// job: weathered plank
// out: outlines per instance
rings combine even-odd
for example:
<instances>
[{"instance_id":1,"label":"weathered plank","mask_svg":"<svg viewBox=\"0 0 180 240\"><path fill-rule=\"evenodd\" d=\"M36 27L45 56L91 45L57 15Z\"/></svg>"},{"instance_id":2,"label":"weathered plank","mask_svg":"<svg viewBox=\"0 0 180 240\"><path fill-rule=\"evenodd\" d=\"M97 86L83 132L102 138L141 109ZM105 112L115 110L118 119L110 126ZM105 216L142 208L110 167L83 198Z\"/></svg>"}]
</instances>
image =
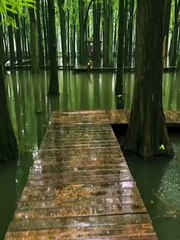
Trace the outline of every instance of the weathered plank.
<instances>
[{"instance_id":1,"label":"weathered plank","mask_svg":"<svg viewBox=\"0 0 180 240\"><path fill-rule=\"evenodd\" d=\"M133 179L116 138L109 123L114 121L121 121L127 117L127 113L119 113L116 120L116 114L103 111L85 111L76 113L53 113L47 130L41 145L39 152L35 158L33 167L30 172L28 180L18 204L12 221L5 238L6 240L39 239L90 239L153 240L157 239L148 214L135 183Z\"/></svg>"}]
</instances>

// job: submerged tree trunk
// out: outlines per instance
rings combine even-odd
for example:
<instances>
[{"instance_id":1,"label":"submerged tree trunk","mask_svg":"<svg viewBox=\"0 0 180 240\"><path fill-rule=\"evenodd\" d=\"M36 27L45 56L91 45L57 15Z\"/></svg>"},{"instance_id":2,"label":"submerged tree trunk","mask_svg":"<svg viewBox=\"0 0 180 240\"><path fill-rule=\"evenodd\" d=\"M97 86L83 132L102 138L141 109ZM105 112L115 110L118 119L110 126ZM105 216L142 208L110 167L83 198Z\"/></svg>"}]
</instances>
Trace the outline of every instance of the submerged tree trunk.
<instances>
[{"instance_id":1,"label":"submerged tree trunk","mask_svg":"<svg viewBox=\"0 0 180 240\"><path fill-rule=\"evenodd\" d=\"M48 38L49 44L49 48L50 66L50 76L49 89L48 94L51 95L59 95L59 90L58 73L57 54L57 41L56 37L55 18L55 11L54 0L48 0L48 8L49 26L49 40Z\"/></svg>"},{"instance_id":2,"label":"submerged tree trunk","mask_svg":"<svg viewBox=\"0 0 180 240\"><path fill-rule=\"evenodd\" d=\"M124 145L124 151L134 153L146 158L152 157L158 155L164 155L169 156L173 155L173 149L168 136L162 104L162 55L163 33L163 26L164 0L137 0L138 7L137 14L137 31L136 54L136 70L134 94L129 126Z\"/></svg>"},{"instance_id":3,"label":"submerged tree trunk","mask_svg":"<svg viewBox=\"0 0 180 240\"><path fill-rule=\"evenodd\" d=\"M0 163L5 162L7 162L13 160L17 160L18 154L18 150L17 143L12 126L8 110L6 95L4 79L4 66L3 57L4 53L3 52L2 46L0 43ZM0 42L2 42L2 38L1 40ZM2 36L1 34L0 39Z\"/></svg>"}]
</instances>

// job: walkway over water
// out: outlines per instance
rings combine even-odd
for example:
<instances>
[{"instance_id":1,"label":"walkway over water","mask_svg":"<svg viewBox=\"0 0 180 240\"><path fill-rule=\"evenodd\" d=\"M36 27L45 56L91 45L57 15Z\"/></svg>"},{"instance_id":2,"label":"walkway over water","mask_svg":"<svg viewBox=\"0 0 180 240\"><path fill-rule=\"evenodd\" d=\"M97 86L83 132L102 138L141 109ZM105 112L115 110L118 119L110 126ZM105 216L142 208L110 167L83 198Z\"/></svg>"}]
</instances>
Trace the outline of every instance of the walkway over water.
<instances>
[{"instance_id":1,"label":"walkway over water","mask_svg":"<svg viewBox=\"0 0 180 240\"><path fill-rule=\"evenodd\" d=\"M128 167L110 124L115 117L114 112L100 111L83 111L85 112L53 113L47 130L43 140L38 154L35 160L27 182L7 233L5 239L28 240L80 239L129 240L156 240L157 238L151 223L150 219Z\"/></svg>"}]
</instances>

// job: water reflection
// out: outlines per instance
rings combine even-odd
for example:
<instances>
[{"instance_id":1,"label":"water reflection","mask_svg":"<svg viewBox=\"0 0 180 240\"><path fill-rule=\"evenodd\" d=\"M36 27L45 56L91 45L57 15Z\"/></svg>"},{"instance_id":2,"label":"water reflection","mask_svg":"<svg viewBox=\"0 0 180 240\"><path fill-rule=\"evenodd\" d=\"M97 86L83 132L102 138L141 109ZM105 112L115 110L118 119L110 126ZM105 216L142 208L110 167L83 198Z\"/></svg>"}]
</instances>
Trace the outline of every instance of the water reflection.
<instances>
[{"instance_id":1,"label":"water reflection","mask_svg":"<svg viewBox=\"0 0 180 240\"><path fill-rule=\"evenodd\" d=\"M114 90L115 86L115 74L109 73L86 73L74 74L71 72L64 73L63 71L59 71L59 88L60 93L59 97L48 97L47 94L49 73L45 71L33 75L28 71L21 71L6 75L6 81L9 106L10 113L20 150L20 157L18 166L13 168L13 183L8 185L9 198L11 198L14 204L6 202L11 206L11 214L17 197L20 197L24 185L26 181L29 169L32 165L35 156L41 143L45 131L52 112L56 110L61 111L73 111L93 109L116 109L115 96ZM180 75L173 73L164 73L163 90L163 99L165 111L170 108L176 109L180 109L180 83L178 79ZM130 109L132 100L134 81L134 74L130 73L126 73L124 76L124 106L126 109ZM10 208L5 202L0 201L0 206L4 209ZM4 222L5 214L0 214L0 222ZM162 179L166 177L165 173L162 173ZM3 189L4 185L0 185L0 190ZM0 229L0 239L3 234ZM4 230L7 226L7 222L11 219L8 218ZM0 181L2 183L8 181L6 180ZM9 172L9 165L6 166ZM143 170L144 174L148 171ZM14 196L10 196L12 192ZM149 177L146 181L149 182ZM14 193L16 188L16 195Z\"/></svg>"},{"instance_id":2,"label":"water reflection","mask_svg":"<svg viewBox=\"0 0 180 240\"><path fill-rule=\"evenodd\" d=\"M6 78L7 90L9 102L9 106L11 117L20 148L20 151L25 152L36 151L40 144L52 111L73 111L93 109L104 109L102 110L116 109L115 96L114 97L115 78L115 74L111 73L85 73L75 74L72 72L67 72L59 71L59 88L60 93L59 97L48 97L47 95L49 72L44 71L36 74L32 74L28 71L22 71L11 74L7 74ZM163 101L165 110L172 108L175 109L180 109L180 81L177 80L180 76L180 73L164 73L163 90ZM130 109L131 107L134 83L134 73L124 73L124 109Z\"/></svg>"}]
</instances>

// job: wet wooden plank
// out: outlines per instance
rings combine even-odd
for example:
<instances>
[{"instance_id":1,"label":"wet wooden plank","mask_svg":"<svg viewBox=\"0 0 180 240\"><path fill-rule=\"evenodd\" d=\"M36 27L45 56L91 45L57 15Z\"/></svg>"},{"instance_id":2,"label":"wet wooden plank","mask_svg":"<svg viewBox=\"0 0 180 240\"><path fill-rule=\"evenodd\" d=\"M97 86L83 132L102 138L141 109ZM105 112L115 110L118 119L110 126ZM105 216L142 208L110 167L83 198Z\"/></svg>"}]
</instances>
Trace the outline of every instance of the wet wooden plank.
<instances>
[{"instance_id":1,"label":"wet wooden plank","mask_svg":"<svg viewBox=\"0 0 180 240\"><path fill-rule=\"evenodd\" d=\"M172 110L170 110L166 112L167 119L168 118L169 118L171 122L176 123L180 123L180 112Z\"/></svg>"},{"instance_id":2,"label":"wet wooden plank","mask_svg":"<svg viewBox=\"0 0 180 240\"><path fill-rule=\"evenodd\" d=\"M152 240L157 239L154 233L153 234L153 229L151 224L146 223L144 224L135 224L123 225L119 228L118 226L110 226L107 231L107 227L100 227L90 228L86 227L77 229L78 228L57 229L53 229L34 231L32 231L10 232L8 235L9 239L24 240L22 239L40 240L47 239L47 235L49 239L53 239L51 240L58 239L92 239L126 239L136 239L138 240L138 236L140 240ZM143 234L144 232L146 237L143 238Z\"/></svg>"},{"instance_id":3,"label":"wet wooden plank","mask_svg":"<svg viewBox=\"0 0 180 240\"><path fill-rule=\"evenodd\" d=\"M98 115L94 118L96 118L96 124L102 124L100 123L108 124L106 123L113 124L128 124L130 115L130 110L123 109L119 110L112 110L106 111L100 110L94 111L85 111L82 113L88 115L88 112L92 115L92 123L94 119L93 115ZM64 114L64 118L63 120L59 120L63 118L59 117L61 113L57 112L54 112L52 116L51 120L56 123L57 122L65 123L65 121L67 121L66 117L69 116L75 116L73 123L71 120L71 124L75 123L76 121L76 125L77 125L81 124L82 118L82 116L78 116L78 114L81 112L72 112L68 113L68 112ZM174 110L170 110L166 112L165 113L166 123L170 126L173 124L171 123L179 124L180 122L180 112ZM86 123L88 121L85 117L84 119L84 123ZM107 116L107 120L105 116L105 114Z\"/></svg>"},{"instance_id":4,"label":"wet wooden plank","mask_svg":"<svg viewBox=\"0 0 180 240\"><path fill-rule=\"evenodd\" d=\"M116 138L110 125L110 121L119 121L126 118L128 113L118 115L103 111L84 111L75 113L53 113L47 130L38 153L36 157L27 182L7 233L5 239L95 239L115 239L152 240L157 239L148 214L135 183L133 179Z\"/></svg>"},{"instance_id":5,"label":"wet wooden plank","mask_svg":"<svg viewBox=\"0 0 180 240\"><path fill-rule=\"evenodd\" d=\"M114 111L106 111L107 116L110 124L128 124L129 121L130 111L126 110L118 110Z\"/></svg>"}]
</instances>

